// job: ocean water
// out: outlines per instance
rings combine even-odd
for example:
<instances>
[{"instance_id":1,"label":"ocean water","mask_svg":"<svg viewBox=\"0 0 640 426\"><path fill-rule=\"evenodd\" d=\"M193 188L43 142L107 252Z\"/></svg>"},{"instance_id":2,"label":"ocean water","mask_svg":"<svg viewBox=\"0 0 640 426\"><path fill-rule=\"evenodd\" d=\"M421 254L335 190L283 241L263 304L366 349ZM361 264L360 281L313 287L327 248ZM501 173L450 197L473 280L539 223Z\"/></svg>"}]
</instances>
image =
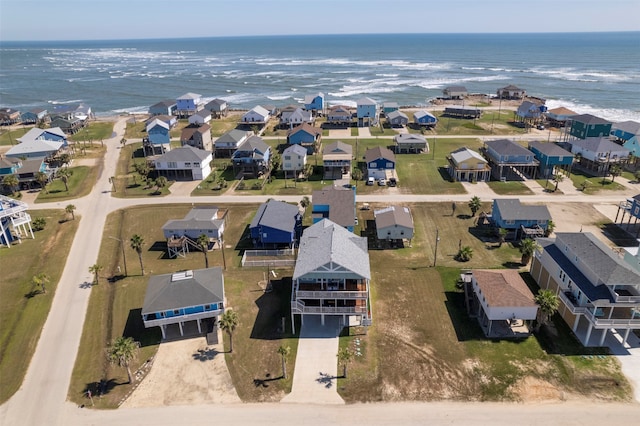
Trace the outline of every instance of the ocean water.
<instances>
[{"instance_id":1,"label":"ocean water","mask_svg":"<svg viewBox=\"0 0 640 426\"><path fill-rule=\"evenodd\" d=\"M302 102L305 95L323 92L329 104L353 105L364 95L379 102L394 101L406 106L425 106L448 85L464 85L472 93L494 94L499 87L513 84L526 89L529 95L545 98L550 109L562 105L581 113L593 113L614 121L640 119L640 32L625 33L513 34L429 34L290 36L71 42L0 42L0 106L24 109L68 103L86 102L98 116L122 112L146 112L149 106L164 99L173 99L188 92L200 93L206 101L218 97L228 100L233 108L249 108L261 104L285 105Z\"/></svg>"}]
</instances>

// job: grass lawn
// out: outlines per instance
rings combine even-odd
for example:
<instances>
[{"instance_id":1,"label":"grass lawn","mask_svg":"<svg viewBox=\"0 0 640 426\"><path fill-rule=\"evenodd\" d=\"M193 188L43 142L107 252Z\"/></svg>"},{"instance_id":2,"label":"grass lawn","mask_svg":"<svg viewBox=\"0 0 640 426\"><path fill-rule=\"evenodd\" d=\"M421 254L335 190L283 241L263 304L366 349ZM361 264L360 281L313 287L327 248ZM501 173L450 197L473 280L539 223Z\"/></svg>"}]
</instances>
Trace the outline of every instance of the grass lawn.
<instances>
[{"instance_id":1,"label":"grass lawn","mask_svg":"<svg viewBox=\"0 0 640 426\"><path fill-rule=\"evenodd\" d=\"M137 163L144 163L146 160L142 153L142 143L136 143L128 144L122 149L121 149L116 170L115 182L114 186L115 190L114 196L122 198L133 198L151 196L167 196L170 192L170 187L174 181L169 180L166 186L159 191L157 187L152 183L148 183L143 176L136 172L134 166Z\"/></svg>"},{"instance_id":2,"label":"grass lawn","mask_svg":"<svg viewBox=\"0 0 640 426\"><path fill-rule=\"evenodd\" d=\"M17 128L13 130L5 129L0 130L0 146L8 146L17 144L17 138L21 137L29 131L32 127L25 127Z\"/></svg>"},{"instance_id":3,"label":"grass lawn","mask_svg":"<svg viewBox=\"0 0 640 426\"><path fill-rule=\"evenodd\" d=\"M503 110L499 112L496 110L488 110L483 112L482 117L476 120L470 119L444 117L442 112L436 112L435 114L438 119L435 129L435 133L439 135L489 135L493 134L500 135L512 135L525 134L527 130L510 125L514 115L512 110Z\"/></svg>"},{"instance_id":4,"label":"grass lawn","mask_svg":"<svg viewBox=\"0 0 640 426\"><path fill-rule=\"evenodd\" d=\"M463 214L467 207L458 207L457 216L452 217L449 203L411 205L415 226L414 247L395 250L370 250L372 273L373 325L367 333L341 337L340 345L354 347L354 339L359 338L362 355L349 364L348 378L338 380L339 393L349 402L415 400L527 400L530 385L544 383L560 392L614 400L630 400L630 388L614 358L600 355L603 350L582 348L571 336L567 328L556 327L521 341L485 340L477 321L467 318L463 293L455 286L461 268L519 267L519 252L509 244L499 248L480 230L474 230L473 219ZM460 240L473 248L474 254L470 263L460 263L453 259ZM436 228L441 238L438 249L437 267L433 267ZM361 224L369 220L370 212L361 212ZM557 346L550 345L548 341L557 342Z\"/></svg>"},{"instance_id":5,"label":"grass lawn","mask_svg":"<svg viewBox=\"0 0 640 426\"><path fill-rule=\"evenodd\" d=\"M518 181L508 181L504 182L498 181L491 181L487 183L491 189L498 195L529 195L534 193L523 183Z\"/></svg>"},{"instance_id":6,"label":"grass lawn","mask_svg":"<svg viewBox=\"0 0 640 426\"><path fill-rule=\"evenodd\" d=\"M42 210L30 212L32 220L41 217L46 218L47 222L45 229L34 233L35 239L26 238L19 244L14 245L10 248L0 247L0 264L3 265L0 304L0 374L2 385L0 389L0 403L6 402L17 390L21 384L40 336L41 331L50 309L53 298L66 261L79 220L66 220L67 214L62 210ZM35 291L31 284L32 277L40 273L47 273L51 282L46 286L47 294L42 294Z\"/></svg>"},{"instance_id":7,"label":"grass lawn","mask_svg":"<svg viewBox=\"0 0 640 426\"><path fill-rule=\"evenodd\" d=\"M46 190L41 190L36 198L35 202L40 203L69 200L82 197L90 193L97 179L98 167L78 166L69 168L72 172L67 184L69 190L66 191L64 183L59 179L55 179L46 186Z\"/></svg>"},{"instance_id":8,"label":"grass lawn","mask_svg":"<svg viewBox=\"0 0 640 426\"><path fill-rule=\"evenodd\" d=\"M99 122L90 122L89 125L81 129L76 133L72 135L67 138L71 141L75 142L92 141L94 142L110 138L112 136L114 123L112 122Z\"/></svg>"},{"instance_id":9,"label":"grass lawn","mask_svg":"<svg viewBox=\"0 0 640 426\"><path fill-rule=\"evenodd\" d=\"M601 176L592 176L574 167L570 178L577 189L582 189L585 181L589 182L583 192L586 194L595 194L601 191L616 191L626 189L623 185L611 180L611 177L604 178Z\"/></svg>"},{"instance_id":10,"label":"grass lawn","mask_svg":"<svg viewBox=\"0 0 640 426\"><path fill-rule=\"evenodd\" d=\"M564 194L559 187L556 190L556 183L551 179L536 179L536 181L545 191L545 193L552 194Z\"/></svg>"},{"instance_id":11,"label":"grass lawn","mask_svg":"<svg viewBox=\"0 0 640 426\"><path fill-rule=\"evenodd\" d=\"M112 213L107 220L104 235L118 237L126 242L136 231L146 240L143 255L146 276L140 276L140 268L136 252L125 246L129 276L112 283L105 279L117 273L117 266L122 264L119 241L103 237L98 263L104 266L100 285L93 287L81 343L70 386L69 398L76 403L84 403L83 392L103 379L108 380L107 393L102 399L94 398L97 408L114 408L131 387L127 382L126 370L109 364L104 354L106 345L120 335L131 336L142 344L134 371L156 353L161 336L158 328L144 330L140 315L148 276L155 274L170 273L179 270L204 268L204 258L200 252L192 252L185 258L167 259L161 227L169 218L182 218L192 206L178 205L133 208ZM229 220L225 234L227 244L226 253L225 290L229 306L239 314L240 324L234 334L234 354L225 354L229 370L239 395L244 401L275 401L290 391L292 374L285 380L264 381L268 377L281 377L281 363L277 348L281 345L290 346L292 351L288 364L289 373L293 372L297 343L288 332L291 328L288 322L285 334L279 330L281 317L289 318L290 282L291 270L278 271L278 277L286 277L273 283L274 292L264 293L258 283L264 279L265 270L261 268L241 269L240 264L242 247L237 245L256 211L257 205L229 206ZM223 265L222 251L216 250L208 254L210 265ZM224 340L227 350L229 342L225 333Z\"/></svg>"}]
</instances>

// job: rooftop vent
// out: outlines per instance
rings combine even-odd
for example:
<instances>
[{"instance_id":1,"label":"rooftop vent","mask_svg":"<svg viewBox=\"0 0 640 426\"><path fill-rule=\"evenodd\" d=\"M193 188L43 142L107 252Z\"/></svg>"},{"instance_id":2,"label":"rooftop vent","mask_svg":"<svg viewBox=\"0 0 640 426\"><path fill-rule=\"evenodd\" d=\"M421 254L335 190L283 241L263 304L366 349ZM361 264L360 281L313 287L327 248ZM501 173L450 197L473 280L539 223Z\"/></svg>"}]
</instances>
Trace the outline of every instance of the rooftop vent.
<instances>
[{"instance_id":1,"label":"rooftop vent","mask_svg":"<svg viewBox=\"0 0 640 426\"><path fill-rule=\"evenodd\" d=\"M189 270L185 271L177 272L173 274L172 275L172 282L180 281L189 279L193 278L193 272L192 270Z\"/></svg>"}]
</instances>

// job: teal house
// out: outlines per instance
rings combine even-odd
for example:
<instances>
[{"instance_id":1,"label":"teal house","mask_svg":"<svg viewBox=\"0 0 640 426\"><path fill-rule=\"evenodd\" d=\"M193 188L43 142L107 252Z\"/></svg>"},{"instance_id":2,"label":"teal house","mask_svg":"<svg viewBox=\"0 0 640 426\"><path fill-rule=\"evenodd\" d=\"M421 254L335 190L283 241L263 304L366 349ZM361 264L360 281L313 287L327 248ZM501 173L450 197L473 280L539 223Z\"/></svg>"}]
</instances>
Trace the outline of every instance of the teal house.
<instances>
[{"instance_id":1,"label":"teal house","mask_svg":"<svg viewBox=\"0 0 640 426\"><path fill-rule=\"evenodd\" d=\"M551 178L555 173L555 167L566 170L573 164L574 156L571 152L566 150L558 145L550 142L546 143L537 141L531 141L528 146L529 150L534 153L535 157L539 162L539 171L538 176L542 178Z\"/></svg>"},{"instance_id":2,"label":"teal house","mask_svg":"<svg viewBox=\"0 0 640 426\"><path fill-rule=\"evenodd\" d=\"M195 334L197 329L197 334L203 333L202 321L215 321L224 313L226 302L224 288L224 279L221 267L213 267L208 269L190 270L168 274L150 276L148 281L143 305L141 313L145 328L160 326L163 339L166 339L169 328L178 328L180 336L187 334Z\"/></svg>"},{"instance_id":3,"label":"teal house","mask_svg":"<svg viewBox=\"0 0 640 426\"><path fill-rule=\"evenodd\" d=\"M612 126L612 122L590 114L583 114L579 115L575 115L570 117L568 121L569 131L569 135L574 138L583 139L590 137L601 137L610 135Z\"/></svg>"},{"instance_id":4,"label":"teal house","mask_svg":"<svg viewBox=\"0 0 640 426\"><path fill-rule=\"evenodd\" d=\"M625 122L616 123L612 125L611 135L619 142L623 143L623 146L628 149L636 156L640 155L640 123L633 121L623 121Z\"/></svg>"}]
</instances>

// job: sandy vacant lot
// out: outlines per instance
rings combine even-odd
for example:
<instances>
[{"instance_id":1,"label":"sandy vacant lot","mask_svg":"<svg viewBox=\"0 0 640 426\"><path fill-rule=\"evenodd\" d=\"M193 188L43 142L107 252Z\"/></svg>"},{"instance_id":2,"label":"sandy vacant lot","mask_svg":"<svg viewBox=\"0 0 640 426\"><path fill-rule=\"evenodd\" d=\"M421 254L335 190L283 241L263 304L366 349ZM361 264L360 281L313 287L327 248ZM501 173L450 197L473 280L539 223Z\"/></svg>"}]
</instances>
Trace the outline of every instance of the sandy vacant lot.
<instances>
[{"instance_id":1,"label":"sandy vacant lot","mask_svg":"<svg viewBox=\"0 0 640 426\"><path fill-rule=\"evenodd\" d=\"M232 383L226 364L221 343L208 347L204 337L193 338L162 343L159 348L152 368L147 376L129 398L124 402L123 407L146 407L179 405L230 403L237 403L241 402Z\"/></svg>"}]
</instances>

